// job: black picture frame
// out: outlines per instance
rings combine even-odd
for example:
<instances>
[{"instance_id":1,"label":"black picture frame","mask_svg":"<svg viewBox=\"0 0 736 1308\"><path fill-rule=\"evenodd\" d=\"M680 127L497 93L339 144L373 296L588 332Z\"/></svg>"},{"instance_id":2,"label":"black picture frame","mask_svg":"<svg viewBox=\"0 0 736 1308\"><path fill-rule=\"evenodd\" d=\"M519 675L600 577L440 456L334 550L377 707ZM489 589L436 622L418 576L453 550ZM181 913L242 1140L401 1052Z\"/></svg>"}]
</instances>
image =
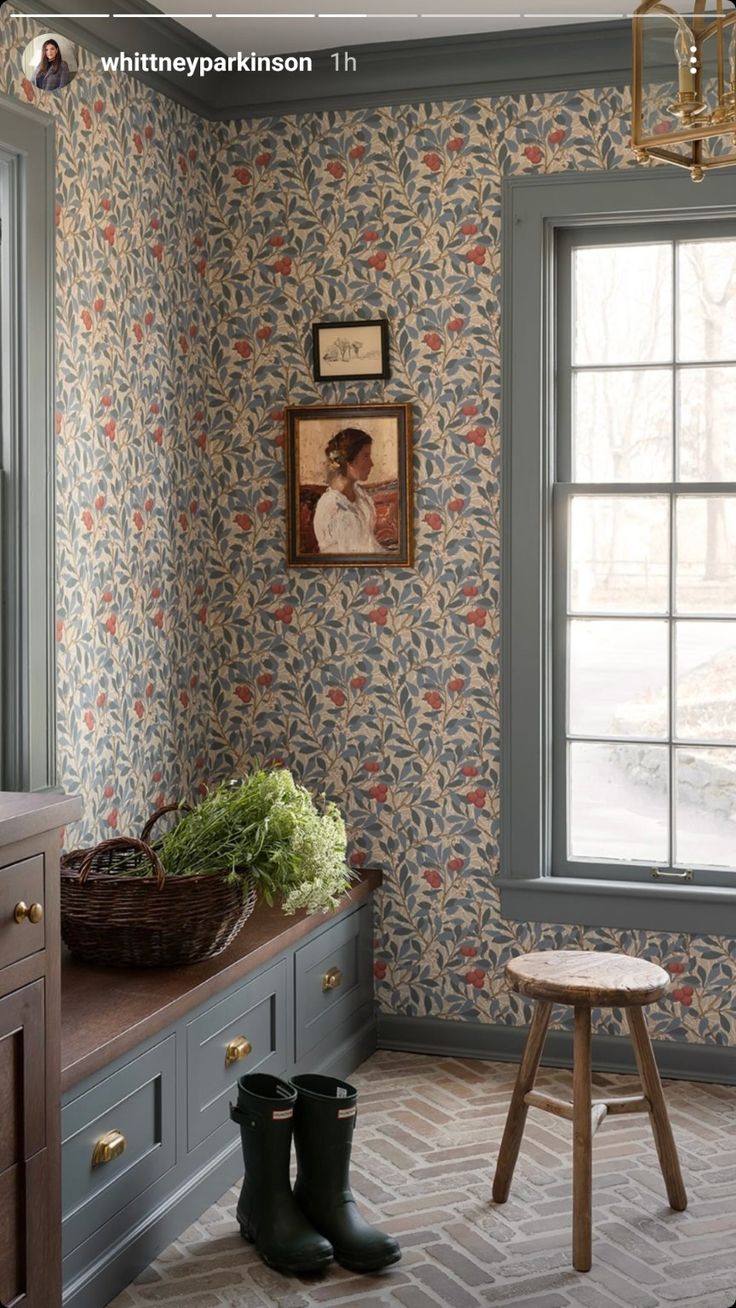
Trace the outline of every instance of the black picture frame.
<instances>
[{"instance_id":1,"label":"black picture frame","mask_svg":"<svg viewBox=\"0 0 736 1308\"><path fill-rule=\"evenodd\" d=\"M285 455L287 538L287 565L291 567L414 567L412 459L412 408L408 402L370 404L291 406L286 409ZM360 428L373 448L374 468L360 488L374 501L368 549L363 542L354 549L321 546L315 518L318 503L331 485L326 447L332 435L344 428Z\"/></svg>"},{"instance_id":2,"label":"black picture frame","mask_svg":"<svg viewBox=\"0 0 736 1308\"><path fill-rule=\"evenodd\" d=\"M350 380L387 380L390 376L388 319L367 319L313 322L312 330L314 379L319 382ZM358 370L360 363L370 361L371 367ZM351 364L356 364L356 370L351 369Z\"/></svg>"}]
</instances>

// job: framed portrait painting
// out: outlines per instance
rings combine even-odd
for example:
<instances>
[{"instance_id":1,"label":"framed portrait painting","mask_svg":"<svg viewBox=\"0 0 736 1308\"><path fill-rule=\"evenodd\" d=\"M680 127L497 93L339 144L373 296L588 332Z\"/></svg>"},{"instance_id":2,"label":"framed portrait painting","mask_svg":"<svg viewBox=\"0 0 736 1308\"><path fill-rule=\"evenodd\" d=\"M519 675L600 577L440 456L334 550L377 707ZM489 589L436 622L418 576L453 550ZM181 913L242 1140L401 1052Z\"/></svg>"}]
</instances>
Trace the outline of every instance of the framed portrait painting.
<instances>
[{"instance_id":1,"label":"framed portrait painting","mask_svg":"<svg viewBox=\"0 0 736 1308\"><path fill-rule=\"evenodd\" d=\"M413 566L411 405L403 403L290 407L286 409L286 441L287 563L291 566Z\"/></svg>"},{"instance_id":2,"label":"framed portrait painting","mask_svg":"<svg viewBox=\"0 0 736 1308\"><path fill-rule=\"evenodd\" d=\"M312 326L313 340L314 377L316 381L386 379L390 376L388 323L386 319L372 320L357 320L341 322L316 322Z\"/></svg>"}]
</instances>

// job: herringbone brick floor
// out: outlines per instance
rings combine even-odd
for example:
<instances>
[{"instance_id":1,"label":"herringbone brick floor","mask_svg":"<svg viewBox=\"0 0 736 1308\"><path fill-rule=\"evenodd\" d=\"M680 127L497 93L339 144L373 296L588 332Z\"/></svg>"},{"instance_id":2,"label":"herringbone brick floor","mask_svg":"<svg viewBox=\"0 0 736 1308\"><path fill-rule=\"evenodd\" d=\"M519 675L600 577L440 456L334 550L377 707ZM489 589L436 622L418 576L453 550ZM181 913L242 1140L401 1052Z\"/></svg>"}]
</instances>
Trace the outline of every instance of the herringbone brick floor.
<instances>
[{"instance_id":1,"label":"herringbone brick floor","mask_svg":"<svg viewBox=\"0 0 736 1308\"><path fill-rule=\"evenodd\" d=\"M733 1308L736 1294L736 1088L671 1081L665 1087L689 1196L689 1211L677 1214L668 1208L646 1117L618 1116L605 1121L594 1141L594 1263L588 1275L570 1269L571 1193L570 1124L532 1109L509 1201L502 1207L490 1202L490 1182L516 1069L507 1064L382 1052L375 1055L351 1078L361 1092L354 1155L353 1182L366 1216L401 1238L403 1259L396 1267L376 1277L357 1276L334 1265L320 1278L285 1277L266 1268L239 1236L234 1218L237 1190L229 1191L114 1302L113 1308L152 1308L152 1304L192 1308L343 1308L473 1308L477 1305L524 1308ZM537 1085L558 1094L569 1094L569 1072L541 1071ZM634 1089L630 1077L595 1075L600 1090L625 1093Z\"/></svg>"}]
</instances>

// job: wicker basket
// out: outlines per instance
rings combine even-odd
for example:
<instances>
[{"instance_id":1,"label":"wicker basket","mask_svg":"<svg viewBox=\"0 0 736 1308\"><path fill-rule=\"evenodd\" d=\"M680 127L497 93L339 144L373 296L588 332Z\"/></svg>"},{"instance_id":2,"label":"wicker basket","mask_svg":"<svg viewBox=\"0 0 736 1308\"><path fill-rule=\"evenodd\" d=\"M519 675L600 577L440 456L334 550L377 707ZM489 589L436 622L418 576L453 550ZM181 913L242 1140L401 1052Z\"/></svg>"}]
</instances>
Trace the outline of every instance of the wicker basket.
<instances>
[{"instance_id":1,"label":"wicker basket","mask_svg":"<svg viewBox=\"0 0 736 1308\"><path fill-rule=\"evenodd\" d=\"M198 962L223 952L255 908L256 892L252 879L246 876L239 884L227 884L224 873L189 877L167 877L154 846L147 842L155 820L179 806L166 806L146 824L140 839L121 837L105 841L90 850L70 850L61 860L61 935L68 948L78 959L102 966L127 967L166 967ZM131 875L132 868L140 866L142 856L151 863L152 876Z\"/></svg>"}]
</instances>

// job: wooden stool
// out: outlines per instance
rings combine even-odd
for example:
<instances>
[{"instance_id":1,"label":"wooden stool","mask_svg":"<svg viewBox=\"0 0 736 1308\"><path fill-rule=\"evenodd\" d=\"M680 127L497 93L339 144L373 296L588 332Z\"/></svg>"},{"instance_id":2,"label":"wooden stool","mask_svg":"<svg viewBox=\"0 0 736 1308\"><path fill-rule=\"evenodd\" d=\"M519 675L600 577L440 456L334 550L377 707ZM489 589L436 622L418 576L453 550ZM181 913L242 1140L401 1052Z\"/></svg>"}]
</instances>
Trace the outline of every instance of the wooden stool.
<instances>
[{"instance_id":1,"label":"wooden stool","mask_svg":"<svg viewBox=\"0 0 736 1308\"><path fill-rule=\"evenodd\" d=\"M493 1199L499 1204L507 1200L529 1105L568 1119L573 1122L573 1266L580 1272L591 1268L592 1193L592 1137L607 1114L648 1112L670 1206L681 1212L688 1203L663 1093L642 1006L662 997L671 982L666 970L643 959L608 952L548 950L521 955L507 964L506 975L512 989L537 1001L512 1097L499 1153L493 1185ZM609 1099L592 1099L591 1038L591 1007L625 1007L643 1094ZM575 1013L573 1091L573 1104L533 1090L553 1003L572 1005Z\"/></svg>"}]
</instances>

